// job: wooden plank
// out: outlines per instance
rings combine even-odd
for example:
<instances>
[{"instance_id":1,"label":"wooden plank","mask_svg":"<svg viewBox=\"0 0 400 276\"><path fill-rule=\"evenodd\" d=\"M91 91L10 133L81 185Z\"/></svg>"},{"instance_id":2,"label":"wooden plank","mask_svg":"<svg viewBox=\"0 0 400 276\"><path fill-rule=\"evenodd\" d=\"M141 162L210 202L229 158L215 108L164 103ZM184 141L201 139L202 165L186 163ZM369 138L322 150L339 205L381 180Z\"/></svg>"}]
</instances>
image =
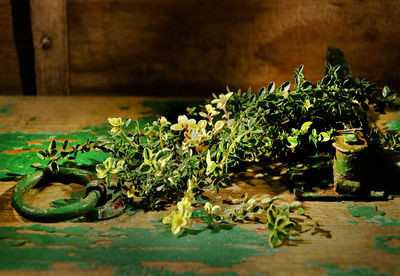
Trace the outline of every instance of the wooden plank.
<instances>
[{"instance_id":1,"label":"wooden plank","mask_svg":"<svg viewBox=\"0 0 400 276\"><path fill-rule=\"evenodd\" d=\"M37 91L37 95L69 95L69 90L68 52L67 23L66 0L59 0L55 1L49 0L30 0L31 12L31 17L35 56L35 64Z\"/></svg>"},{"instance_id":2,"label":"wooden plank","mask_svg":"<svg viewBox=\"0 0 400 276\"><path fill-rule=\"evenodd\" d=\"M173 206L167 210L139 212L133 216L124 215L105 221L80 223L66 222L42 224L42 231L37 224L21 217L13 210L10 201L15 181L0 182L0 227L12 227L2 233L3 241L0 245L4 258L14 254L18 263L11 269L0 271L0 275L85 275L89 274L110 275L120 268L120 274L149 274L147 269L153 269L152 274L193 272L199 274L236 273L240 275L377 275L397 275L399 271L399 253L391 253L390 249L399 251L399 226L383 225L365 218L352 216L347 207L348 202L304 202L305 211L313 220L317 220L324 231L300 233L295 239L271 252L266 246L265 217L262 224L254 222L233 224L232 228L207 230L174 237L153 220L161 218L177 207ZM31 133L43 132L70 131L105 122L108 116L130 116L136 118L140 117L140 113L148 110L141 103L149 98L119 97L4 97L0 98L0 105L13 104L10 114L1 114L2 124L1 133L19 130ZM284 164L268 163L263 166L256 164L234 176L234 185L215 194L212 188L205 194L224 208L223 199L230 195L237 200L245 192L265 196L279 196L285 201L293 201L293 196L279 180ZM357 206L370 206L386 213L381 218L400 220L400 197L392 200L380 202L356 202ZM61 197L72 191L69 186L53 185L40 191L41 195L34 198L38 205L45 194L47 202ZM242 258L228 266L220 265L231 261L223 255L219 256L211 253L224 250L228 252L237 250L243 248ZM259 236L263 243L257 247L258 254L249 256L247 252L254 253L254 244L246 244L246 235ZM381 245L376 240L385 236L398 236ZM207 264L207 253L216 258L214 265ZM73 233L51 232L51 226L60 231L77 230ZM211 238L219 236L225 237L217 243ZM78 243L89 244L89 248L79 247ZM0 268L5 267L3 257L0 261ZM33 227L30 229L17 229L13 227ZM17 234L6 237L16 229ZM24 254L27 252L41 252L37 254ZM130 106L121 110L120 106ZM255 176L263 172L263 177ZM143 245L143 240L151 241ZM196 226L202 223L197 219ZM26 140L26 144L35 142ZM229 240L233 235L234 241Z\"/></svg>"},{"instance_id":3,"label":"wooden plank","mask_svg":"<svg viewBox=\"0 0 400 276\"><path fill-rule=\"evenodd\" d=\"M10 2L9 0L0 0L0 69L0 95L22 95L22 88L20 79L18 62L18 58L15 47L14 40L13 31L12 12Z\"/></svg>"},{"instance_id":4,"label":"wooden plank","mask_svg":"<svg viewBox=\"0 0 400 276\"><path fill-rule=\"evenodd\" d=\"M256 89L272 80L279 83L292 78L294 68L304 63L306 76L314 81L323 77L326 50L329 45L342 48L354 74L360 75L380 84L388 84L395 88L400 88L400 73L397 69L398 57L397 46L400 42L399 16L400 8L396 1L370 1L346 0L330 2L311 0L298 2L276 0L268 1L215 1L141 0L68 0L68 9L71 85L71 94L100 93L137 94L172 95L185 95L189 94L208 95L212 92L225 91L225 85L229 85L232 89L252 87Z\"/></svg>"}]
</instances>

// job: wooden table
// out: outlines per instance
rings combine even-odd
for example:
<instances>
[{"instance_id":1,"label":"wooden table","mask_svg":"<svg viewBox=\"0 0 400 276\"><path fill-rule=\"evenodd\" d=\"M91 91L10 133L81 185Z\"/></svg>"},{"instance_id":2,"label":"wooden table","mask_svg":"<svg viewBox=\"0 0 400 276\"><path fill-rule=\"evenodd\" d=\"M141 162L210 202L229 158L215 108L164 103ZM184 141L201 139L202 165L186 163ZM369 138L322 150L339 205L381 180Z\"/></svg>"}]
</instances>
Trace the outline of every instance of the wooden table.
<instances>
[{"instance_id":1,"label":"wooden table","mask_svg":"<svg viewBox=\"0 0 400 276\"><path fill-rule=\"evenodd\" d=\"M336 275L341 272L347 275L400 275L400 198L378 202L305 202L304 207L307 214L320 225L319 231L301 233L288 243L274 250L267 246L267 234L264 223L249 222L208 229L198 220L193 229L176 237L163 227L159 219L166 215L168 211L139 212L131 216L126 214L109 220L94 222L33 223L19 216L10 206L10 198L16 183L21 177L14 179L3 180L0 185L0 274L11 275L52 275L56 274L81 275L137 274L164 275L184 273L191 275L199 274L242 275ZM137 120L149 108L142 105L143 101L161 99L118 97L0 97L0 135L9 134L0 138L1 156L11 158L20 156L22 170L26 170L26 152L34 152L35 144L39 149L47 139L35 140L34 134L53 136L55 131L68 134L78 131L85 127L105 123L108 117L130 117ZM295 198L284 186L280 185L280 179L285 170L284 164L275 161L262 165L252 165L246 170L237 174L233 185L217 195L208 190L209 196L218 203L229 195L237 199L244 193L272 196L279 195L283 201L291 201ZM47 204L55 198L68 197L76 186L55 184L36 192L31 199L38 204ZM12 146L11 140L22 136L29 140L24 147ZM389 117L393 119L394 114L379 118L380 124ZM0 172L11 172L0 163Z\"/></svg>"}]
</instances>

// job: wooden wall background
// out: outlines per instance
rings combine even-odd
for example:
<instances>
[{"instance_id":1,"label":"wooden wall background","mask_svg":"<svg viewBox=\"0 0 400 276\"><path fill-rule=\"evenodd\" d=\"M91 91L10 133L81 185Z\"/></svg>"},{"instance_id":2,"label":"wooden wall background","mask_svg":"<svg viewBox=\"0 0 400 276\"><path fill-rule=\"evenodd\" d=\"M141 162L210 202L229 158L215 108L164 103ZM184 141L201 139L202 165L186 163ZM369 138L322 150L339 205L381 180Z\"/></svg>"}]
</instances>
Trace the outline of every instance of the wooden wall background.
<instances>
[{"instance_id":1,"label":"wooden wall background","mask_svg":"<svg viewBox=\"0 0 400 276\"><path fill-rule=\"evenodd\" d=\"M12 18L11 6L9 0L0 0L0 94L11 94L15 95L22 94L22 88L20 79L18 59L14 41Z\"/></svg>"},{"instance_id":2,"label":"wooden wall background","mask_svg":"<svg viewBox=\"0 0 400 276\"><path fill-rule=\"evenodd\" d=\"M223 92L226 84L234 89L252 87L256 89L270 80L282 82L292 77L294 67L304 63L306 76L315 81L323 76L326 46L334 46L342 49L355 75L365 77L381 85L388 84L395 89L400 90L400 71L398 67L400 60L400 6L397 0L335 0L331 1L309 0L300 1L290 0L221 0L217 1L205 0L180 1L176 0L31 0L33 25L34 29L35 63L48 64L36 70L36 84L39 94L104 95L131 95L180 96L209 95L213 92ZM0 0L0 94L22 94L18 68L18 63L13 44L11 17L8 1ZM61 40L48 49L42 49L37 39L42 39L48 22L53 22L50 28L54 28L56 19L67 26ZM49 13L49 5L61 5L64 9ZM52 32L58 37L63 29L62 24ZM35 37L38 27L41 33ZM63 46L62 38L67 42Z\"/></svg>"}]
</instances>

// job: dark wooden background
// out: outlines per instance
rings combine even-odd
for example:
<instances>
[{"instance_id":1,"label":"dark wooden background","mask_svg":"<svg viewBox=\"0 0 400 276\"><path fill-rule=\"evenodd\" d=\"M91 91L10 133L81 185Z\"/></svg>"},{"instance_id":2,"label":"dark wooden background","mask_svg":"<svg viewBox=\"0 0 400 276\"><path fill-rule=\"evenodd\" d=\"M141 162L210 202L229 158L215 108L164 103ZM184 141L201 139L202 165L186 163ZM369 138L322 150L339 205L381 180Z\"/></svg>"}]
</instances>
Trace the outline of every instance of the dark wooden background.
<instances>
[{"instance_id":1,"label":"dark wooden background","mask_svg":"<svg viewBox=\"0 0 400 276\"><path fill-rule=\"evenodd\" d=\"M228 0L213 1L207 0L178 1L173 0L0 0L0 94L77 95L108 95L207 96L214 92L223 92L227 84L233 89L251 87L255 90L271 80L282 82L292 77L294 67L304 63L306 76L315 81L323 76L326 47L331 46L342 48L353 73L398 90L400 86L400 49L400 6L397 0L334 0L330 1L310 0L299 1L271 0Z\"/></svg>"}]
</instances>

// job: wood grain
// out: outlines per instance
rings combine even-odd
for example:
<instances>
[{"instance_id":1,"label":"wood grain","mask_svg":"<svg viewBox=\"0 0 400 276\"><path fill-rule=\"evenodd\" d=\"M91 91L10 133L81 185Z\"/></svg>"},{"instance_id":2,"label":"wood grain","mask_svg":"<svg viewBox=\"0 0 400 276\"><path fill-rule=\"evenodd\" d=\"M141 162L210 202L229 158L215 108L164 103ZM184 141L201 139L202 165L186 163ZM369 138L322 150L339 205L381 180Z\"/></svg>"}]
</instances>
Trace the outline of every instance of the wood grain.
<instances>
[{"instance_id":1,"label":"wood grain","mask_svg":"<svg viewBox=\"0 0 400 276\"><path fill-rule=\"evenodd\" d=\"M14 42L13 27L11 7L9 0L0 0L0 69L0 95L22 95L22 89L19 72L18 58L17 55Z\"/></svg>"},{"instance_id":2,"label":"wood grain","mask_svg":"<svg viewBox=\"0 0 400 276\"><path fill-rule=\"evenodd\" d=\"M400 41L399 17L400 7L396 1L372 1L342 0L331 2L314 0L300 1L219 1L199 0L182 2L177 0L135 1L119 0L68 0L68 15L71 81L71 94L103 94L110 93L132 95L209 95L213 92L223 92L228 84L232 89L252 87L256 89L272 80L279 83L292 78L294 68L304 63L306 76L315 81L323 76L326 48L335 45L343 50L354 74L382 84L388 84L395 88L400 87L400 74L397 69L400 53L397 46Z\"/></svg>"},{"instance_id":3,"label":"wood grain","mask_svg":"<svg viewBox=\"0 0 400 276\"><path fill-rule=\"evenodd\" d=\"M399 226L382 226L376 223L368 222L363 218L353 217L346 208L346 202L304 202L305 211L314 221L318 221L323 231L313 234L309 232L301 234L288 244L280 247L275 254L247 257L240 263L230 268L212 267L200 262L168 261L142 261L142 268L167 269L173 273L192 272L203 274L216 274L229 270L241 275L328 275L327 268L314 266L314 264L331 265L338 265L339 272L344 273L355 267L369 269L376 274L386 272L397 276L399 269L399 254L389 254L374 245L375 236L384 236L399 235ZM138 119L140 112L148 110L140 104L149 98L115 97L4 97L0 98L0 104L14 104L10 114L0 114L3 127L0 132L6 132L19 130L28 132L61 131L77 130L83 127L104 122L108 116L129 116ZM293 201L293 196L278 178L284 173L285 163L268 162L269 163L254 165L243 171L236 174L234 178L234 185L223 190L216 196L211 189L206 194L214 201L224 207L228 206L222 203L222 199L230 195L234 198L238 198L246 191L249 195L272 196L279 195L283 201ZM79 223L65 222L45 225L61 229L71 226L89 226L98 231L106 231L111 228L141 228L152 229L155 224L151 221L162 217L176 207L172 207L167 210L156 212L140 212L133 216L124 215L120 217L95 223ZM26 226L34 224L17 215L9 203L15 181L0 182L0 226ZM89 273L97 275L110 275L115 267L109 266L99 267L94 270L82 270L73 263L53 263L54 270L13 271L12 275L85 275ZM393 200L380 202L357 202L356 205L376 207L385 213L385 217L400 220L400 197ZM265 236L265 223L249 222L238 226ZM54 189L49 188L45 192L48 197L58 198L66 194L65 190L60 191L60 186L55 184ZM0 274L11 275L11 271L2 271ZM129 110L121 109L121 105L130 106ZM356 225L351 225L348 221L356 221ZM106 247L103 254L113 254L108 252ZM36 120L29 120L32 116L36 116ZM256 177L261 172L264 177ZM184 248L177 248L174 250L184 250ZM392 247L398 248L395 242ZM243 238L238 237L238 243ZM157 242L153 245L157 249Z\"/></svg>"},{"instance_id":4,"label":"wood grain","mask_svg":"<svg viewBox=\"0 0 400 276\"><path fill-rule=\"evenodd\" d=\"M32 31L33 35L35 58L35 66L37 93L39 95L69 95L69 89L68 57L67 20L66 0L60 0L56 1L48 0L30 0L31 13Z\"/></svg>"},{"instance_id":5,"label":"wood grain","mask_svg":"<svg viewBox=\"0 0 400 276\"><path fill-rule=\"evenodd\" d=\"M233 89L246 89L250 86L255 90L272 80L281 83L292 78L294 68L304 63L306 76L313 81L322 78L324 71L325 54L328 46L334 46L342 49L354 75L366 78L382 86L387 84L395 90L400 90L400 73L397 69L400 58L399 44L400 40L400 6L395 0L379 1L340 0L328 2L315 0L293 1L224 0L220 1L200 0L189 1L167 0L146 1L142 0L32 0L32 23L34 38L38 94L59 95L139 95L168 96L207 95L225 91L226 84ZM12 21L9 0L0 0L0 94L17 94L22 92L19 76L18 62L12 35ZM45 34L51 38L51 47L45 51L40 45Z\"/></svg>"}]
</instances>

